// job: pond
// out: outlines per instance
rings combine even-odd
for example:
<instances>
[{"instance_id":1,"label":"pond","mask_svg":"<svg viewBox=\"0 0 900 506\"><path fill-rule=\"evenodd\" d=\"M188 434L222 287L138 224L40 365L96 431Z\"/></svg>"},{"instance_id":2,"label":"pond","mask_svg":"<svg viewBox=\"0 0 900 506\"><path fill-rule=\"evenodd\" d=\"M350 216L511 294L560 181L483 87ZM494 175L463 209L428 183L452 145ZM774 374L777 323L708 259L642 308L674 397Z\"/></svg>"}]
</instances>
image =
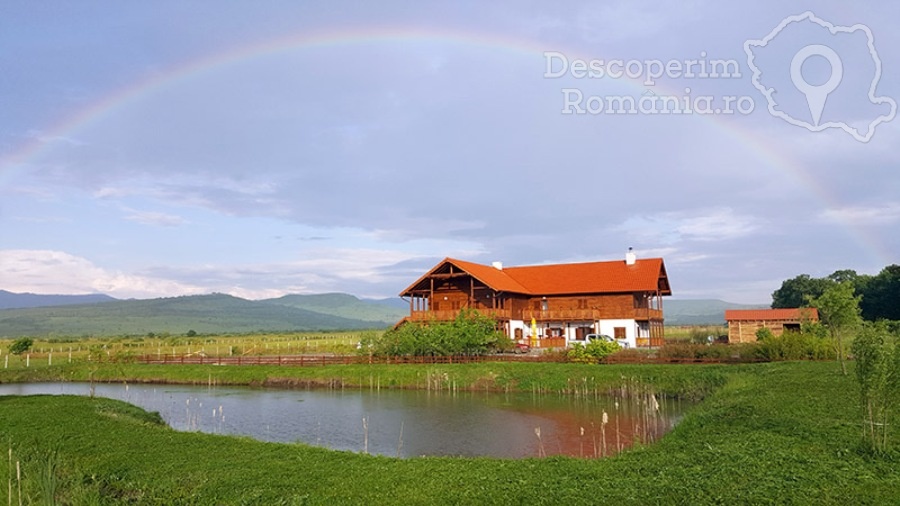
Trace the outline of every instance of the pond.
<instances>
[{"instance_id":1,"label":"pond","mask_svg":"<svg viewBox=\"0 0 900 506\"><path fill-rule=\"evenodd\" d=\"M264 441L292 443L297 442L334 449L402 457L431 456L484 456L518 458L557 455L592 458L615 454L635 441L652 442L672 428L681 417L685 406L681 402L650 396L565 396L553 394L466 392L443 392L412 390L355 390L330 389L292 390L239 387L215 387L132 384L94 384L95 395L125 401L149 411L159 412L163 419L176 430L247 436ZM0 395L65 394L90 396L91 385L83 383L0 384Z\"/></svg>"}]
</instances>

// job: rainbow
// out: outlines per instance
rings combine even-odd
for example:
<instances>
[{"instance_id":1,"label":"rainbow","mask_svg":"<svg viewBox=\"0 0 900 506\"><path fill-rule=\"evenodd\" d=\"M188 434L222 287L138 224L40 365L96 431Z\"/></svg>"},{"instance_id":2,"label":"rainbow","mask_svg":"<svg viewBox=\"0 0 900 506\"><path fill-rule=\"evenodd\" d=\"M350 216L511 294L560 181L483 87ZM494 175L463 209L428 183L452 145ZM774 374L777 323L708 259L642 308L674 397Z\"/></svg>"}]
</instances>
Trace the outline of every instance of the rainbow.
<instances>
[{"instance_id":1,"label":"rainbow","mask_svg":"<svg viewBox=\"0 0 900 506\"><path fill-rule=\"evenodd\" d=\"M549 48L534 41L473 32L427 28L391 27L377 27L323 31L280 37L254 44L234 48L199 59L182 63L114 91L82 108L62 117L45 131L44 135L30 139L6 156L0 159L0 185L5 180L12 181L17 171L23 170L28 161L38 157L48 145L47 138L64 138L79 130L100 122L122 108L139 101L151 94L201 76L209 72L283 52L362 44L401 42L431 42L469 46L495 51L507 51L530 56L540 55L549 50L561 50L566 48ZM792 177L826 208L841 208L841 203L806 168L786 154L777 150L751 131L722 116L700 114L699 118L713 124L715 131L746 147L764 163ZM872 255L872 259L885 265L891 263L891 256L878 238L852 223L844 223L845 230ZM640 91L646 91L639 79L632 81L625 78L618 80ZM657 83L656 88L676 96L680 94ZM567 55L580 56L578 51L564 50ZM598 55L587 55L585 59L596 58Z\"/></svg>"}]
</instances>

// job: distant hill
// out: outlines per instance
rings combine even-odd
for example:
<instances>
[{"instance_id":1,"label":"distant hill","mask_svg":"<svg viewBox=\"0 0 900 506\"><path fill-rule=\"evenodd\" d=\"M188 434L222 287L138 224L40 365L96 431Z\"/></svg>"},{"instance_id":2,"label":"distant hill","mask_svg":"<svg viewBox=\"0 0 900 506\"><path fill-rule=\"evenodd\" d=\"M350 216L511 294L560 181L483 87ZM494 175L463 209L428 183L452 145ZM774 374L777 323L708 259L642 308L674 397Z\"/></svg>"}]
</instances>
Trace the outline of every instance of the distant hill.
<instances>
[{"instance_id":1,"label":"distant hill","mask_svg":"<svg viewBox=\"0 0 900 506\"><path fill-rule=\"evenodd\" d=\"M724 315L725 309L758 309L769 308L769 304L741 304L728 302L717 299L697 299L675 300L664 299L663 305L665 324L673 326L686 325L725 325Z\"/></svg>"},{"instance_id":2,"label":"distant hill","mask_svg":"<svg viewBox=\"0 0 900 506\"><path fill-rule=\"evenodd\" d=\"M64 335L69 336L94 335L144 335L151 333L183 334L191 330L201 333L237 333L261 331L277 331L352 330L387 327L408 315L409 303L398 298L382 299L361 299L345 293L333 293L310 295L291 295L267 300L251 301L223 294L217 294L141 300L118 300L103 294L81 295L51 295L17 294L0 290L0 337ZM724 309L766 308L765 304L752 305L731 303L715 299L681 300L665 299L664 304L665 324L670 325L724 325Z\"/></svg>"},{"instance_id":3,"label":"distant hill","mask_svg":"<svg viewBox=\"0 0 900 506\"><path fill-rule=\"evenodd\" d=\"M151 332L181 334L193 330L199 333L234 333L261 331L314 330L353 330L385 327L397 320L378 321L343 317L269 301L251 301L222 294L141 300L119 300L90 304L0 310L0 337L12 337L24 335L143 335Z\"/></svg>"},{"instance_id":4,"label":"distant hill","mask_svg":"<svg viewBox=\"0 0 900 506\"><path fill-rule=\"evenodd\" d=\"M45 295L29 293L15 293L4 290L0 290L0 309L25 308L85 304L114 301L118 300L105 294L67 295Z\"/></svg>"},{"instance_id":5,"label":"distant hill","mask_svg":"<svg viewBox=\"0 0 900 506\"><path fill-rule=\"evenodd\" d=\"M344 293L328 293L324 294L304 295L288 295L278 298L261 301L267 303L303 309L318 313L375 323L385 326L395 323L409 314L408 303L406 303L400 308L380 302L369 300L362 300L352 295Z\"/></svg>"},{"instance_id":6,"label":"distant hill","mask_svg":"<svg viewBox=\"0 0 900 506\"><path fill-rule=\"evenodd\" d=\"M410 305L408 300L404 300L399 297L392 297L388 298L384 298L380 299L375 298L365 299L360 300L388 306L398 309L402 310L404 316L409 315L409 309Z\"/></svg>"}]
</instances>

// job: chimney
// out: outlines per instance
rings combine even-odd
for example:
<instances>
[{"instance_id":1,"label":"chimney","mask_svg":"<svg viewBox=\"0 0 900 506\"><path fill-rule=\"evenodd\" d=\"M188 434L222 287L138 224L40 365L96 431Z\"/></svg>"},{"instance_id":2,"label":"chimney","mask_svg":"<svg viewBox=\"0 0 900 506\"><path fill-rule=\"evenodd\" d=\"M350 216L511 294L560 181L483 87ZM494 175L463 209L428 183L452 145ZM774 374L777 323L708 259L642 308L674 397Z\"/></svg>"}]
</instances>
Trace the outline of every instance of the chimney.
<instances>
[{"instance_id":1,"label":"chimney","mask_svg":"<svg viewBox=\"0 0 900 506\"><path fill-rule=\"evenodd\" d=\"M492 265L495 269L500 270L502 271L503 267L503 265L501 261L494 261L493 263L492 261Z\"/></svg>"},{"instance_id":2,"label":"chimney","mask_svg":"<svg viewBox=\"0 0 900 506\"><path fill-rule=\"evenodd\" d=\"M625 256L626 265L634 265L636 261L636 256L634 252L632 247L629 247L627 252Z\"/></svg>"}]
</instances>

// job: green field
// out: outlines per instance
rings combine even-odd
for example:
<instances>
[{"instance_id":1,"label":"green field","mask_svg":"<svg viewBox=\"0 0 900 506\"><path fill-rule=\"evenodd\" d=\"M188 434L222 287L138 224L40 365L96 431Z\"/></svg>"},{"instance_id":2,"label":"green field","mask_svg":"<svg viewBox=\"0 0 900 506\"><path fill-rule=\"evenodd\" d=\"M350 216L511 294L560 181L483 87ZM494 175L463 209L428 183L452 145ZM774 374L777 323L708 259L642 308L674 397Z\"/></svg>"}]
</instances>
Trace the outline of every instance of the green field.
<instances>
[{"instance_id":1,"label":"green field","mask_svg":"<svg viewBox=\"0 0 900 506\"><path fill-rule=\"evenodd\" d=\"M143 355L160 356L189 356L202 355L206 357L251 356L306 354L346 354L355 352L357 343L366 335L382 332L375 330L337 332L284 332L241 334L176 335L159 335L145 336L65 338L35 338L28 353L17 355L8 354L14 339L0 339L0 368L16 368L28 365L39 366L73 364L90 360L94 362L111 360L126 361Z\"/></svg>"},{"instance_id":2,"label":"green field","mask_svg":"<svg viewBox=\"0 0 900 506\"><path fill-rule=\"evenodd\" d=\"M733 366L611 366L498 363L443 366L358 366L309 368L140 366L135 364L67 365L2 371L0 381L102 378L106 380L205 382L256 384L339 380L344 387L365 386L376 376L381 386L414 387L437 376L461 388L511 389L563 396L583 389L606 389L626 382L653 386L659 393L704 399L688 412L684 420L658 443L602 460L563 458L508 460L481 458L421 458L405 460L326 450L309 446L264 443L242 438L178 432L161 425L155 416L121 403L99 399L63 397L0 398L0 444L6 445L12 460L6 464L9 488L0 486L0 503L17 503L20 485L25 504L41 502L51 495L61 504L737 504L891 504L900 501L899 453L874 456L861 450L861 418L853 375L842 376L835 362L784 362ZM15 462L20 462L21 481L15 476Z\"/></svg>"}]
</instances>

